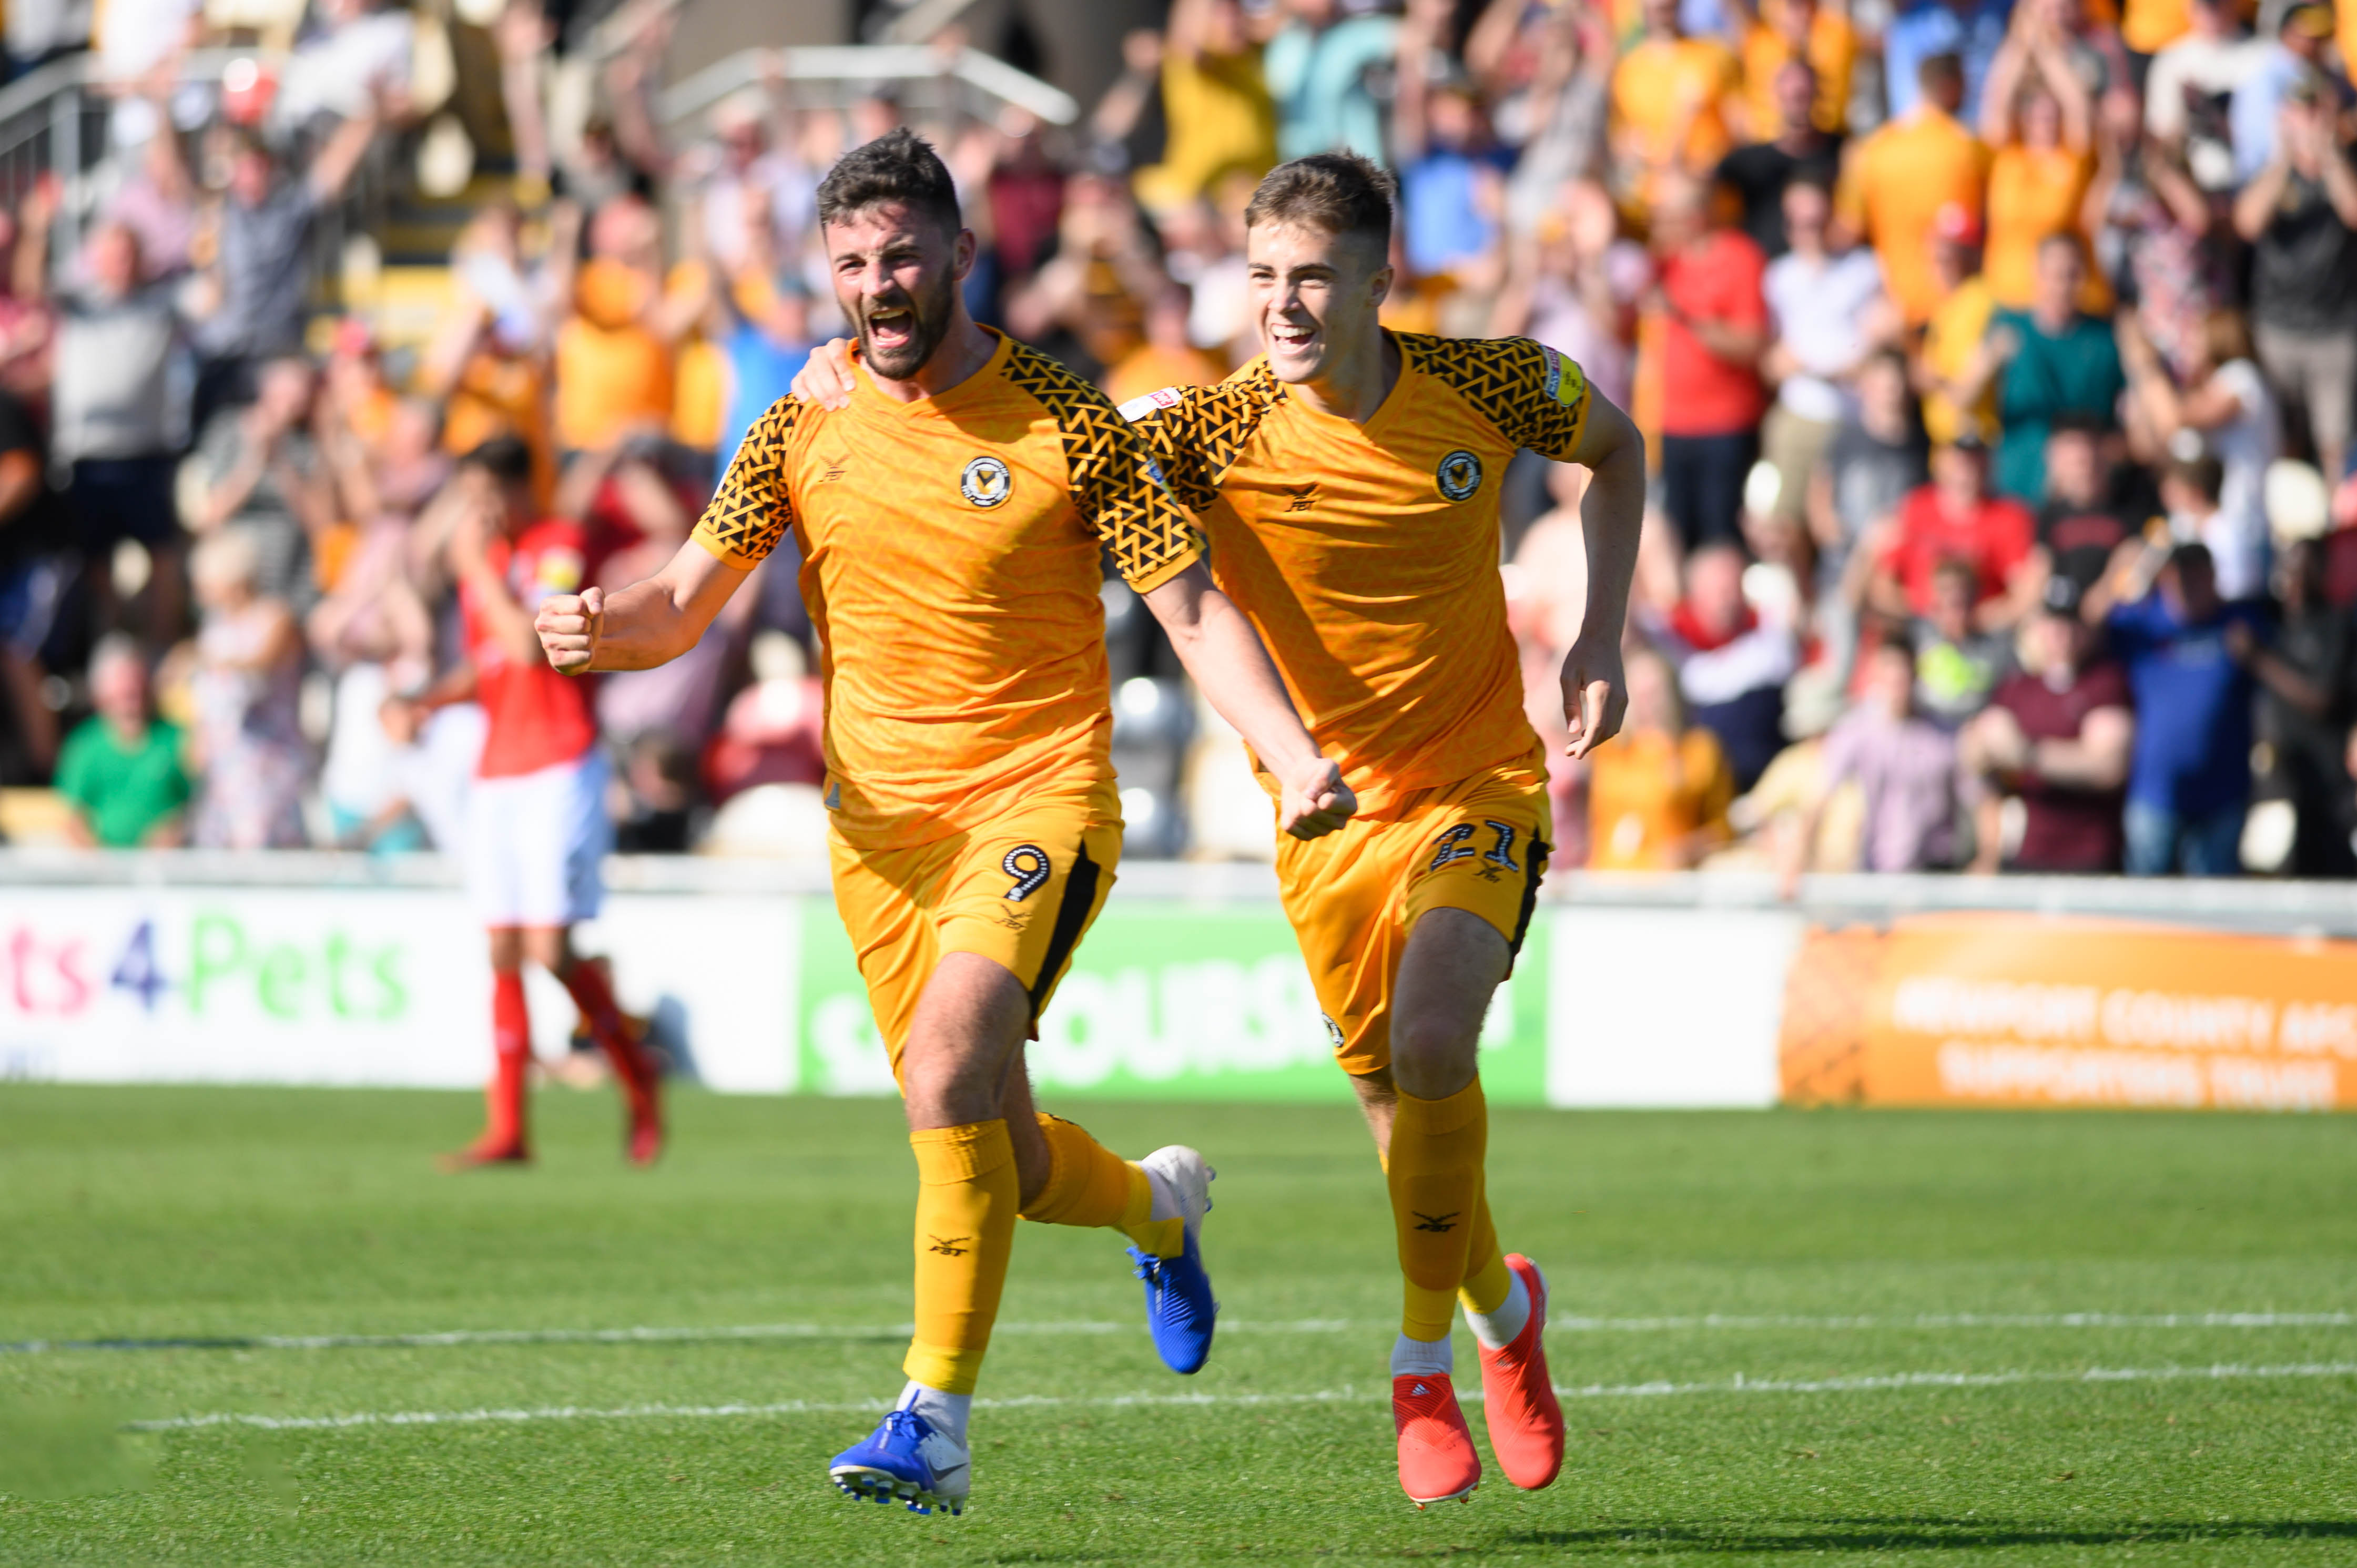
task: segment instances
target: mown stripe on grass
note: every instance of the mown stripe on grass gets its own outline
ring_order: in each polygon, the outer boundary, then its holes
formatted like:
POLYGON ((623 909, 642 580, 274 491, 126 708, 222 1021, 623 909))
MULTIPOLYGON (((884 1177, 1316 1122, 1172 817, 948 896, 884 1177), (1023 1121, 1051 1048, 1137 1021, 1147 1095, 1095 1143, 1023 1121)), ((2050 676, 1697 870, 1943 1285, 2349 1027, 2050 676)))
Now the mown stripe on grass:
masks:
MULTIPOLYGON (((754 1340, 899 1338, 913 1333, 913 1324, 864 1326, 797 1324, 697 1326, 455 1330, 380 1335, 245 1335, 38 1339, 0 1344, 0 1354, 191 1349, 304 1350, 451 1348, 472 1346, 723 1342, 754 1340)), ((2338 1328, 2357 1326, 2357 1314, 2347 1312, 2181 1312, 2146 1314, 2080 1312, 2054 1314, 1955 1313, 1910 1316, 1701 1315, 1640 1317, 1552 1316, 1549 1333, 1638 1333, 1796 1330, 1845 1332, 1977 1328, 2338 1328)), ((1388 1323, 1336 1319, 1222 1321, 1225 1333, 1331 1334, 1383 1328, 1388 1323)), ((995 1334, 1045 1337, 1130 1334, 1136 1322, 1073 1320, 998 1324, 995 1334)))
MULTIPOLYGON (((2357 1361, 2255 1366, 2217 1364, 2205 1367, 2090 1368, 2076 1371, 1908 1372, 1807 1380, 1735 1378, 1704 1382, 1657 1381, 1557 1387, 1558 1396, 1577 1399, 1649 1398, 1722 1394, 1826 1394, 1935 1389, 1975 1389, 2032 1384, 2093 1384, 2186 1380, 2302 1380, 2357 1377, 2357 1361)), ((211 1412, 125 1423, 128 1430, 157 1432, 230 1426, 285 1430, 649 1419, 700 1419, 881 1412, 888 1401, 782 1402, 695 1405, 644 1404, 607 1408, 568 1406, 436 1412, 368 1412, 311 1416, 283 1416, 241 1412, 211 1412)), ((1388 1396, 1388 1390, 1345 1388, 1301 1392, 985 1397, 973 1402, 977 1408, 1013 1410, 1045 1408, 1240 1407, 1371 1402, 1388 1396)), ((1467 1402, 1480 1402, 1480 1392, 1470 1389, 1458 1396, 1467 1402)))

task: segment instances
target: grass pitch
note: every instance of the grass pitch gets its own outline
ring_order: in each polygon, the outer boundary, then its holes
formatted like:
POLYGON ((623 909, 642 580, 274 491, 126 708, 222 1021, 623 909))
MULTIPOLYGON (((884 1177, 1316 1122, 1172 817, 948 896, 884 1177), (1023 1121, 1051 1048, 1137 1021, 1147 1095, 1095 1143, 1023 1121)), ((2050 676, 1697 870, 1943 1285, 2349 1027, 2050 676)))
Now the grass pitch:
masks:
POLYGON ((535 1169, 440 1177, 429 1157, 473 1131, 470 1101, 414 1092, 0 1087, 0 1562, 10 1563, 1118 1563, 1618 1560, 1718 1563, 1856 1557, 1918 1563, 2352 1563, 2357 1554, 2357 1124, 2344 1120, 2056 1114, 1494 1115, 1491 1194, 1503 1236, 1549 1268, 1573 1449, 1558 1484, 1525 1496, 1493 1473, 1469 1504, 1415 1513, 1396 1489, 1383 1395, 1398 1294, 1380 1176, 1350 1109, 1065 1105, 1116 1149, 1197 1142, 1222 1170, 1206 1243, 1225 1308, 1211 1367, 1182 1381, 1155 1361, 1117 1237, 1025 1226, 983 1395, 1020 1403, 976 1411, 976 1501, 964 1520, 930 1520, 838 1498, 822 1472, 899 1383, 912 1171, 895 1104, 680 1097, 674 1154, 652 1174, 622 1169, 608 1098, 544 1093, 535 1169), (472 1330, 442 1341, 272 1347, 254 1337, 412 1336, 472 1330), (113 1339, 242 1341, 238 1346, 33 1349, 22 1342, 113 1339), (637 1326, 764 1332, 621 1339, 549 1335, 637 1326))

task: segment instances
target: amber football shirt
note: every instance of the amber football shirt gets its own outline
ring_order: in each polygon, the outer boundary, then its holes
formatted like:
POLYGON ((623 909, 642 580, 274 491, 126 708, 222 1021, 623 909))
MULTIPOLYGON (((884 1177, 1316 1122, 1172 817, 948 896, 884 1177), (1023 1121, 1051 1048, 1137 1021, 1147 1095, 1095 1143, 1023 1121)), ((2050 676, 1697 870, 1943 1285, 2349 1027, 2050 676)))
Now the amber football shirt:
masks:
POLYGON ((1340 765, 1364 811, 1379 814, 1402 794, 1459 781, 1486 768, 1539 758, 1537 739, 1523 713, 1522 680, 1500 576, 1499 496, 1507 464, 1520 447, 1566 461, 1577 448, 1588 408, 1587 381, 1576 362, 1530 339, 1462 340, 1393 333, 1403 360, 1399 381, 1364 426, 1297 400, 1258 359, 1216 387, 1168 389, 1122 406, 1148 435, 1175 490, 1207 523, 1214 577, 1254 621, 1319 746, 1340 765))
POLYGON ((1043 789, 1088 791, 1111 781, 1108 684, 1100 597, 1102 547, 1131 585, 1147 592, 1201 557, 1201 537, 1161 481, 1146 445, 1097 391, 1037 351, 1003 338, 986 368, 938 396, 900 403, 856 375, 850 406, 835 412, 784 398, 754 425, 693 537, 719 560, 741 569, 760 562, 791 527, 802 554, 802 593, 824 648, 828 790, 834 825, 855 846, 886 848, 931 842, 976 826, 1043 789))

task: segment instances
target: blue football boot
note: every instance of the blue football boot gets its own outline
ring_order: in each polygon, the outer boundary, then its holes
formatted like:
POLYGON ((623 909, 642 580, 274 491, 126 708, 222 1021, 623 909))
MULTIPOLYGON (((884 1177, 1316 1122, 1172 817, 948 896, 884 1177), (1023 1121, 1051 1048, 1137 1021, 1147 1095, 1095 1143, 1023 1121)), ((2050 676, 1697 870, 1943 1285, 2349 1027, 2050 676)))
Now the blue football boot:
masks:
POLYGON ((888 1504, 900 1501, 912 1512, 925 1516, 938 1507, 953 1516, 961 1514, 971 1487, 970 1451, 910 1409, 888 1412, 871 1436, 837 1455, 830 1464, 830 1480, 847 1496, 888 1504))
POLYGON ((1183 1225, 1183 1251, 1176 1257, 1159 1258, 1135 1245, 1127 1250, 1138 1279, 1143 1281, 1148 1326, 1157 1351, 1170 1370, 1189 1376, 1201 1369, 1211 1351, 1218 1306, 1199 1248, 1202 1218, 1211 1206, 1207 1187, 1216 1175, 1197 1150, 1174 1144, 1153 1153, 1139 1163, 1164 1190, 1176 1192, 1183 1225))

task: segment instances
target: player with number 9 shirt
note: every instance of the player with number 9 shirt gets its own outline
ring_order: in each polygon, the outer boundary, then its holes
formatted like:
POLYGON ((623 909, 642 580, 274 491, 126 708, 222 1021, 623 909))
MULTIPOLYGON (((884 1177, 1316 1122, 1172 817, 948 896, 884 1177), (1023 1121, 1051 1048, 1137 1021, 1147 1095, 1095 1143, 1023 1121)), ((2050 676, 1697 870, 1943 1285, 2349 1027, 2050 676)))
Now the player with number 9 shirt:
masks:
POLYGON ((959 289, 974 254, 948 173, 925 142, 901 130, 847 154, 819 188, 819 214, 838 298, 860 335, 851 395, 839 411, 781 399, 751 431, 691 542, 650 582, 550 603, 538 624, 551 662, 562 670, 645 668, 691 648, 730 593, 791 528, 802 550, 803 595, 825 650, 827 801, 834 888, 908 1110, 918 1168, 915 1333, 899 1406, 829 1468, 851 1496, 961 1511, 972 1481, 966 1422, 1012 1249, 1015 1219, 1118 1229, 1129 1236, 1157 1350, 1175 1371, 1194 1372, 1209 1351, 1216 1309, 1199 1242, 1211 1171, 1196 1151, 1174 1146, 1126 1163, 1071 1123, 1034 1111, 1022 1048, 1112 885, 1121 844, 1100 591, 1102 549, 1163 624, 1195 682, 1255 747, 1278 785, 1285 827, 1304 838, 1332 832, 1353 809, 1349 790, 1306 732, 1254 632, 1204 570, 1200 536, 1164 484, 1141 437, 1100 393, 1049 360, 970 320, 959 289))

